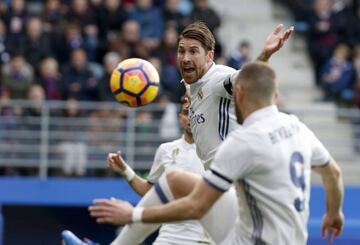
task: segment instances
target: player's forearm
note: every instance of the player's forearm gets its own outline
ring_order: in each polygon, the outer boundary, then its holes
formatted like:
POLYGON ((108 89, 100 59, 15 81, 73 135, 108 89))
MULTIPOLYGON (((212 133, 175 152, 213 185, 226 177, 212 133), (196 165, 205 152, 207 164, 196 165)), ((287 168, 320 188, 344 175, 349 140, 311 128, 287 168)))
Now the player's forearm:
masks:
POLYGON ((141 196, 144 196, 152 186, 151 184, 147 182, 147 181, 139 176, 136 175, 129 183, 132 188, 135 192, 141 196))
POLYGON ((326 174, 327 175, 322 175, 322 178, 326 194, 326 209, 327 213, 333 214, 337 213, 342 210, 343 196, 344 190, 343 185, 342 176, 340 168, 336 165, 332 165, 330 173, 326 174))
POLYGON ((205 210, 201 208, 198 204, 193 202, 190 198, 186 197, 176 200, 178 201, 171 202, 165 205, 153 207, 145 208, 142 217, 142 222, 147 223, 159 223, 175 221, 179 221, 193 219, 200 219, 205 212, 205 210))
POLYGON ((258 61, 267 62, 268 62, 269 58, 270 60, 271 54, 269 54, 263 50, 257 58, 256 60, 258 61))

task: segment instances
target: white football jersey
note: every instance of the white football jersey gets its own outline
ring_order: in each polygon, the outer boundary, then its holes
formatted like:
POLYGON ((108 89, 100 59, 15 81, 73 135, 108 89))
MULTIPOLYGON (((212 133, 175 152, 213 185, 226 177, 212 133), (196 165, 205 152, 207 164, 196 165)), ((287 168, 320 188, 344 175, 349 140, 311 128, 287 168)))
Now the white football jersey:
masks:
POLYGON ((219 190, 224 191, 228 190, 234 181, 236 187, 239 204, 240 219, 237 220, 237 227, 231 242, 227 240, 227 244, 306 244, 307 238, 307 224, 309 212, 310 182, 311 167, 316 165, 320 166, 329 163, 330 155, 323 145, 309 129, 294 116, 279 112, 276 106, 270 106, 259 110, 251 114, 244 122, 242 127, 232 132, 225 142, 221 145, 211 166, 204 178, 210 185, 219 190))
MULTIPOLYGON (((160 145, 155 155, 154 162, 147 180, 153 184, 157 183, 162 174, 168 169, 175 167, 199 174, 204 174, 205 170, 201 160, 197 157, 195 144, 190 144, 185 141, 183 136, 180 139, 160 145)), ((168 224, 164 224, 161 226, 159 234, 154 244, 182 244, 187 245, 203 243, 204 244, 210 244, 210 243, 205 231, 197 220, 188 220, 190 221, 168 224)))
POLYGON ((197 151, 198 155, 205 165, 206 169, 213 159, 218 148, 229 132, 240 125, 236 122, 236 117, 234 113, 234 105, 232 97, 232 86, 233 76, 238 73, 235 69, 222 65, 217 65, 213 63, 208 71, 196 82, 190 85, 191 106, 189 112, 192 133, 197 147, 197 151))

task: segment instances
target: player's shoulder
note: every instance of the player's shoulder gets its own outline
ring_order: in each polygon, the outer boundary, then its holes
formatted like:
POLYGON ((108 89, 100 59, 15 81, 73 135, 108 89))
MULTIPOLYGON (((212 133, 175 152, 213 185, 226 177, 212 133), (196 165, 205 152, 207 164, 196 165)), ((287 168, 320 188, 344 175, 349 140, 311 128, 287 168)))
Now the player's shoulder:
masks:
POLYGON ((237 71, 233 68, 225 65, 215 65, 214 69, 212 71, 213 74, 216 75, 229 76, 237 71))
POLYGON ((171 151, 175 148, 180 146, 182 141, 182 138, 178 139, 168 142, 160 144, 159 148, 158 149, 159 151, 168 152, 166 151, 171 151))

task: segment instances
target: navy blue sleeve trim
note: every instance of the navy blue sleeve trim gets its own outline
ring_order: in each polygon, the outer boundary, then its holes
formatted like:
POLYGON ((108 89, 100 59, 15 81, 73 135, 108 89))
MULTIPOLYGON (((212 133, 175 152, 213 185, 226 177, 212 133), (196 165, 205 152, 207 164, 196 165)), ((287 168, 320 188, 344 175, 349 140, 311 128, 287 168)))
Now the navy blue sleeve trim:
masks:
POLYGON ((229 95, 232 95, 233 93, 232 89, 231 76, 228 76, 230 77, 226 79, 223 84, 225 89, 229 95))
POLYGON ((163 191, 160 186, 158 182, 155 186, 155 190, 159 197, 161 201, 165 204, 169 202, 163 191))
POLYGON ((224 180, 230 184, 234 183, 233 182, 233 180, 229 179, 231 178, 226 177, 218 172, 212 169, 209 170, 215 175, 224 180))
POLYGON ((208 179, 205 177, 203 177, 203 179, 208 185, 217 190, 221 192, 226 192, 227 190, 228 189, 224 189, 219 187, 214 184, 208 179))

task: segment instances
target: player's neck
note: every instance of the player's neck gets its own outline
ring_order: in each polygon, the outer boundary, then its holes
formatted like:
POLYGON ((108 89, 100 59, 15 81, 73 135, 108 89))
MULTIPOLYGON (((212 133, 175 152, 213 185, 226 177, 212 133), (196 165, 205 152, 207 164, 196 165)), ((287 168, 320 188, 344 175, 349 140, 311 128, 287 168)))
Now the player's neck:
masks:
POLYGON ((184 139, 187 143, 191 144, 195 142, 194 141, 193 137, 191 133, 184 132, 184 139))

